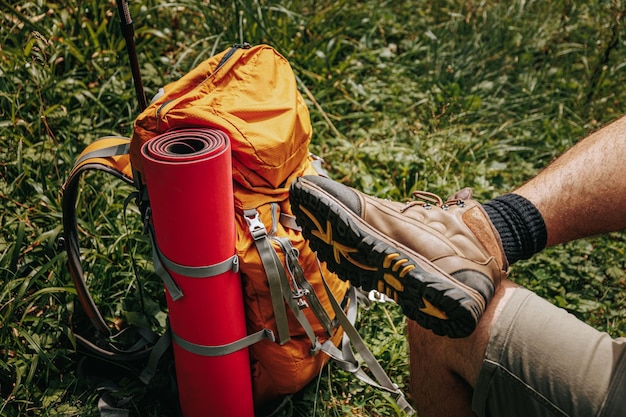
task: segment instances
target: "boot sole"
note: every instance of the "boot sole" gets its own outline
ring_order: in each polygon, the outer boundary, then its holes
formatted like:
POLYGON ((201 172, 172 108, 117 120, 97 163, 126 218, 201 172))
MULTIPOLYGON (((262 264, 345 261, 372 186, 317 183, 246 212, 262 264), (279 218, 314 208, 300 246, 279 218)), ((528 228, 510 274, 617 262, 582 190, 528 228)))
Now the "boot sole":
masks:
POLYGON ((290 194, 292 210, 305 238, 309 240, 312 249, 316 251, 320 260, 325 261, 329 270, 336 273, 339 278, 367 291, 376 290, 394 300, 402 309, 404 315, 438 335, 456 338, 466 337, 473 332, 484 309, 482 298, 473 297, 442 272, 441 276, 425 271, 421 264, 427 264, 438 270, 430 261, 416 254, 409 255, 410 250, 402 250, 403 246, 372 228, 349 209, 315 185, 304 184, 297 179, 291 186, 290 194))

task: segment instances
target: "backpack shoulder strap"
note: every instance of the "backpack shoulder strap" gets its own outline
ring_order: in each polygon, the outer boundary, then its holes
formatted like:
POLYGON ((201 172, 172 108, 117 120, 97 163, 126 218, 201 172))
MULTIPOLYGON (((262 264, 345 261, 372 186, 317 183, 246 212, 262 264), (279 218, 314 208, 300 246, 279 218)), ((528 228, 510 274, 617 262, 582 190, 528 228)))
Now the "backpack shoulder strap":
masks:
POLYGON ((64 192, 77 178, 84 170, 97 169, 107 171, 128 183, 133 185, 133 175, 128 155, 130 148, 130 138, 118 136, 107 136, 98 139, 86 147, 78 157, 63 187, 64 192))
POLYGON ((62 205, 64 237, 64 244, 68 259, 68 268, 81 306, 101 337, 100 344, 93 343, 79 334, 75 334, 76 339, 86 348, 99 356, 104 356, 111 359, 132 360, 146 356, 150 351, 145 348, 154 344, 158 336, 147 329, 135 328, 128 328, 123 331, 133 331, 137 333, 138 343, 126 350, 121 350, 110 342, 121 334, 114 335, 100 313, 87 287, 80 257, 80 244, 78 235, 76 205, 79 188, 80 179, 86 172, 97 171, 106 173, 130 185, 135 185, 129 156, 130 138, 115 136, 109 136, 98 139, 86 147, 84 151, 80 154, 63 187, 62 205))
POLYGON ((129 138, 111 136, 99 139, 92 143, 81 153, 62 188, 63 192, 62 201, 63 222, 65 246, 68 258, 68 267, 81 304, 93 325, 103 334, 110 334, 109 329, 95 305, 86 285, 80 259, 80 249, 77 229, 76 202, 79 189, 79 181, 82 175, 89 171, 101 171, 112 175, 124 182, 132 185, 133 181, 128 154, 130 143, 129 138))

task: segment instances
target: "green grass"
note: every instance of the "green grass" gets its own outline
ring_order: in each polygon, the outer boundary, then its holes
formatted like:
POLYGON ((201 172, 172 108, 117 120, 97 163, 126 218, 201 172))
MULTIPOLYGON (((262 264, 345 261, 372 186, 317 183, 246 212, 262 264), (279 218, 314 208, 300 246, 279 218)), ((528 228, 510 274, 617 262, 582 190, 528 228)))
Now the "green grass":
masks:
MULTIPOLYGON (((311 150, 324 158, 332 177, 366 192, 394 199, 406 199, 413 190, 425 189, 446 195, 470 185, 481 202, 515 188, 589 132, 626 112, 626 40, 623 1, 522 1, 500 2, 312 0, 211 2, 188 0, 166 3, 149 0, 131 3, 143 78, 148 97, 210 55, 240 41, 272 44, 292 62, 311 111, 314 132, 311 150)), ((70 321, 80 317, 63 251, 57 246, 61 232, 60 189, 77 155, 89 143, 102 135, 130 135, 137 106, 114 1, 71 0, 61 3, 2 0, 0 19, 0 260, 0 415, 97 415, 97 394, 77 373, 77 359, 70 321)), ((92 288, 108 319, 149 320, 158 328, 165 317, 155 313, 163 299, 159 282, 152 277, 137 213, 130 207, 126 226, 121 212, 128 189, 96 176, 86 179, 81 197, 81 226, 85 242, 85 263, 92 288), (131 251, 137 251, 146 293, 147 314, 138 309, 135 280, 130 266, 131 251)), ((626 336, 626 235, 618 233, 558 246, 513 267, 512 278, 613 336, 626 336)), ((285 416, 399 416, 389 398, 331 366, 293 401, 285 416)), ((405 388, 408 381, 404 321, 395 306, 384 304, 360 313, 360 330, 389 373, 405 388)), ((120 380, 125 392, 136 392, 133 405, 145 415, 167 415, 167 406, 158 401, 158 387, 144 392, 129 379, 120 380)))

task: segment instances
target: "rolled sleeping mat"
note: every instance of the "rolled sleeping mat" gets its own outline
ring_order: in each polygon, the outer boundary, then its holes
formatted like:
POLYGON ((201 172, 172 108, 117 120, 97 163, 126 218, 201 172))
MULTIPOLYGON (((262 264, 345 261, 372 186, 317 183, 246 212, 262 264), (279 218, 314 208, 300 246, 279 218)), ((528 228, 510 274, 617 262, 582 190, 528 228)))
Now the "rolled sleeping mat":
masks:
POLYGON ((247 348, 239 348, 233 352, 219 348, 246 337, 246 329, 241 281, 237 267, 235 222, 230 141, 225 133, 216 129, 181 129, 162 134, 145 143, 142 149, 145 182, 150 203, 151 231, 158 259, 171 278, 171 283, 165 285, 181 409, 183 416, 190 417, 213 415, 223 417, 254 416, 250 364, 247 348))

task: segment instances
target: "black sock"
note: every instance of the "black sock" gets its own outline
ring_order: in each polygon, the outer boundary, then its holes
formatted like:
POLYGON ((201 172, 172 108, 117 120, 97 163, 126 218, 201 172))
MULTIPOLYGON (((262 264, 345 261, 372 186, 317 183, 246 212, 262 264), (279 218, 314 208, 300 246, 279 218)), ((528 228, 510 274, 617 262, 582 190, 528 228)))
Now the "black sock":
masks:
POLYGON ((506 257, 510 265, 519 260, 527 259, 544 248, 547 240, 547 231, 542 215, 532 203, 522 196, 515 194, 505 194, 487 202, 483 206, 493 224, 500 234, 506 257))

